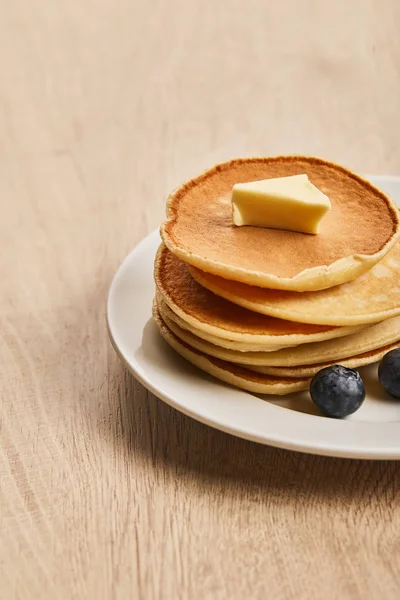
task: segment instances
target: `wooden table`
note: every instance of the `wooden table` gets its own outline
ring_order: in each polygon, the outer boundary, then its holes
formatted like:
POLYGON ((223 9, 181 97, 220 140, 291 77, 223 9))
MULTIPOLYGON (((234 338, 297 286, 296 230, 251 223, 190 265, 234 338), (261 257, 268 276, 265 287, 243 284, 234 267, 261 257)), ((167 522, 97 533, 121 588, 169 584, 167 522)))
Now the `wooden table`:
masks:
POLYGON ((6 600, 202 599, 399 599, 400 473, 398 463, 336 460, 314 457, 264 447, 225 435, 182 416, 145 391, 121 366, 106 337, 105 298, 113 272, 130 249, 162 221, 166 194, 185 179, 216 162, 238 155, 297 153, 319 155, 367 173, 400 173, 400 3, 396 0, 264 0, 200 2, 193 0, 17 0, 1 2, 0 111, 1 292, 0 595, 6 600))

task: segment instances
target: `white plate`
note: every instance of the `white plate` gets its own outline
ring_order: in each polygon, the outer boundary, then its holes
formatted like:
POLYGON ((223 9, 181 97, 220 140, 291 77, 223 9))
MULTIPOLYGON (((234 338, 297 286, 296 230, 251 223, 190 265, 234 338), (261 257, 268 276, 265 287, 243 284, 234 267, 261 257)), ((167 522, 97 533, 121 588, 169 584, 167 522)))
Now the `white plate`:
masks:
MULTIPOLYGON (((153 259, 160 240, 157 230, 143 240, 127 257, 117 272, 110 287, 107 310, 108 325, 111 339, 119 355, 139 381, 157 396, 178 410, 204 423, 229 433, 254 441, 303 452, 353 458, 400 459, 400 403, 390 398, 382 389, 377 379, 377 365, 360 369, 367 389, 367 398, 360 410, 346 420, 334 420, 318 415, 306 391, 285 397, 259 397, 224 384, 200 371, 180 357, 163 341, 151 319, 151 308, 154 292, 153 273, 153 259)), ((381 177, 370 177, 400 205, 400 177, 381 177)))

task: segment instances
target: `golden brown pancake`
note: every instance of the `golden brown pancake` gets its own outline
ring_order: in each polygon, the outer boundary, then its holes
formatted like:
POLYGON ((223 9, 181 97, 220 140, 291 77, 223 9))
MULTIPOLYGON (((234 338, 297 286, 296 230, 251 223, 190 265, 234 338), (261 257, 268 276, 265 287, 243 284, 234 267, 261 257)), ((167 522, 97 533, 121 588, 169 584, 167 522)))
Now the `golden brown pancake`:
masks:
POLYGON ((174 315, 169 315, 177 324, 206 339, 215 344, 218 337, 218 344, 224 347, 240 351, 274 350, 279 348, 336 338, 351 334, 360 329, 353 327, 343 328, 328 326, 302 324, 269 317, 250 311, 213 294, 194 280, 190 274, 187 265, 176 257, 164 246, 160 246, 155 261, 155 279, 158 291, 174 315))
POLYGON ((358 368, 380 361, 384 356, 388 352, 399 347, 400 341, 396 343, 372 350, 362 354, 334 361, 330 361, 313 365, 305 365, 289 367, 268 367, 246 366, 251 370, 265 374, 283 377, 312 377, 321 369, 335 364, 339 364, 348 368, 358 368))
POLYGON ((337 165, 319 159, 299 156, 237 159, 216 166, 179 187, 169 197, 167 207, 167 220, 161 228, 161 234, 167 247, 182 260, 200 269, 228 279, 267 288, 300 291, 325 289, 356 278, 381 260, 399 236, 399 214, 393 202, 384 194, 364 179, 337 165), (316 235, 251 226, 236 227, 232 224, 231 195, 233 184, 306 173, 312 183, 331 199, 332 208, 322 220, 320 233, 316 235))
POLYGON ((299 293, 280 290, 270 290, 232 281, 189 267, 190 272, 199 283, 214 293, 234 303, 254 311, 279 318, 306 323, 340 325, 357 325, 374 323, 400 315, 400 243, 397 243, 381 261, 365 274, 353 281, 326 290, 299 293))
POLYGON ((356 356, 393 344, 398 344, 400 339, 400 316, 372 326, 354 334, 343 338, 301 345, 294 348, 286 348, 274 351, 241 352, 221 347, 200 338, 188 331, 180 327, 165 314, 162 307, 155 300, 159 312, 165 323, 175 336, 192 347, 211 356, 234 363, 249 367, 293 367, 326 363, 330 364, 348 358, 356 356))
POLYGON ((167 343, 179 354, 195 366, 207 373, 227 383, 239 388, 249 391, 262 394, 283 395, 302 390, 308 389, 310 378, 283 378, 257 373, 246 368, 221 360, 212 357, 191 347, 187 344, 179 339, 168 329, 157 310, 155 303, 153 306, 153 317, 158 327, 161 334, 167 343))

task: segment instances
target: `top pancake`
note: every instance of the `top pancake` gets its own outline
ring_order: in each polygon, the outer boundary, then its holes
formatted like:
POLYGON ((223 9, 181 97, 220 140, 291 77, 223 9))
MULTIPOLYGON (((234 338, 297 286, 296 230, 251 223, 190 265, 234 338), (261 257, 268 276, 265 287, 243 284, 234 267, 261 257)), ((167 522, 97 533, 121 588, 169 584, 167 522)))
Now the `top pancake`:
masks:
POLYGON ((310 291, 328 288, 353 279, 368 270, 384 256, 399 236, 399 219, 398 210, 390 199, 368 182, 340 166, 315 158, 289 156, 287 157, 238 159, 218 165, 179 187, 168 199, 167 210, 168 219, 161 228, 161 234, 167 247, 182 260, 207 272, 232 280, 268 288, 297 291, 310 291), (306 173, 312 183, 330 198, 332 207, 321 223, 320 233, 315 235, 251 226, 236 227, 232 223, 231 192, 235 183, 306 173))

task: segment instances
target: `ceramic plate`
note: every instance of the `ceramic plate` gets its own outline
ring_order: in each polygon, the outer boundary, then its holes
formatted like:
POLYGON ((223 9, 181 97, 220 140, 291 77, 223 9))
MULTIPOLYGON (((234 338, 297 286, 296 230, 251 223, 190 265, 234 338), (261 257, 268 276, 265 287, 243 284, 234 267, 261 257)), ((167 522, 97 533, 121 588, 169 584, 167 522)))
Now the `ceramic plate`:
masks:
MULTIPOLYGON (((127 257, 117 272, 110 287, 107 309, 108 326, 112 342, 121 359, 140 382, 157 396, 181 412, 215 428, 250 440, 283 448, 311 453, 351 458, 400 459, 400 404, 387 395, 377 381, 377 365, 360 369, 367 391, 367 398, 360 410, 346 420, 335 420, 320 416, 311 401, 307 391, 284 397, 259 396, 233 388, 205 374, 181 358, 164 342, 151 318, 151 307, 154 294, 153 261, 160 239, 157 230, 143 240, 127 257)), ((373 182, 390 195, 400 206, 400 177, 380 177, 369 177, 373 182)))

